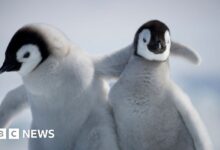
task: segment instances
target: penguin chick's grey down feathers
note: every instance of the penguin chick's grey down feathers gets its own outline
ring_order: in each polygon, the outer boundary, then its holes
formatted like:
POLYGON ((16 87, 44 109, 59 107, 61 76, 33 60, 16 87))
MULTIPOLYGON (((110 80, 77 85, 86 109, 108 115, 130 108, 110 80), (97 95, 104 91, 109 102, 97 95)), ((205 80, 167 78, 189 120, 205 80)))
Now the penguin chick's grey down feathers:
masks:
POLYGON ((12 121, 13 117, 18 114, 24 109, 28 106, 26 90, 24 86, 23 85, 14 89, 7 93, 7 94, 2 102, 0 106, 0 128, 5 128, 9 126, 11 121, 12 121))
POLYGON ((169 54, 182 55, 192 62, 197 64, 198 60, 197 54, 186 48, 186 52, 182 52, 184 46, 175 43, 173 46, 169 34, 169 29, 164 23, 155 20, 148 22, 139 28, 134 39, 134 52, 116 84, 110 89, 109 99, 112 105, 119 141, 120 148, 123 150, 132 150, 136 149, 141 150, 169 150, 173 149, 178 150, 212 150, 212 146, 211 141, 204 125, 188 97, 177 86, 170 78, 168 60, 169 54))
POLYGON ((172 41, 171 44, 171 55, 182 57, 188 60, 194 64, 195 64, 199 65, 201 62, 201 58, 197 52, 193 50, 190 49, 192 48, 189 48, 179 43, 172 41))
POLYGON ((24 84, 8 94, 2 103, 1 108, 1 113, 7 114, 3 121, 7 122, 8 119, 28 101, 31 108, 32 118, 32 123, 31 128, 40 130, 53 129, 55 134, 54 138, 38 138, 29 140, 29 150, 36 150, 42 149, 49 150, 68 150, 72 149, 77 150, 118 150, 113 121, 107 99, 106 83, 95 71, 93 62, 91 58, 79 48, 74 45, 58 30, 48 25, 40 24, 31 24, 22 28, 15 33, 7 48, 5 60, 0 70, 1 73, 7 71, 18 71, 21 75, 24 84), (14 112, 9 110, 15 106, 14 112), (20 95, 18 98, 14 97, 20 95))

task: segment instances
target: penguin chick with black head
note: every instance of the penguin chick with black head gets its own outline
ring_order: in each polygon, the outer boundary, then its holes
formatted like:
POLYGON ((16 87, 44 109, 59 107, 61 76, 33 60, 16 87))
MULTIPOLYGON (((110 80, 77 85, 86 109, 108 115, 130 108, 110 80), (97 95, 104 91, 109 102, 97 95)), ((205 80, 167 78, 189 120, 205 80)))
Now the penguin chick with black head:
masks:
MULTIPOLYGON (((79 48, 75 46, 58 30, 48 25, 42 24, 31 24, 25 26, 17 31, 11 40, 7 48, 3 65, 0 69, 1 73, 5 72, 16 71, 20 73, 24 84, 11 92, 6 100, 6 103, 2 103, 7 109, 14 105, 18 112, 27 99, 31 108, 32 116, 32 129, 47 130, 51 129, 54 130, 54 137, 50 138, 43 138, 29 139, 29 150, 80 150, 118 150, 114 128, 113 120, 109 110, 109 106, 106 101, 105 82, 95 74, 93 63, 91 58, 79 48)), ((15 113, 11 109, 8 116, 3 117, 3 121, 15 113)))
POLYGON ((182 54, 186 53, 195 55, 187 58, 193 62, 197 62, 196 55, 193 51, 187 50, 189 52, 181 52, 181 50, 175 50, 175 47, 181 47, 181 45, 171 41, 169 28, 163 22, 156 20, 152 20, 141 26, 136 33, 133 44, 134 48, 134 52, 116 84, 110 90, 109 98, 113 108, 113 112, 116 124, 117 131, 119 139, 119 145, 122 150, 203 150, 211 150, 212 146, 211 141, 205 127, 198 114, 187 95, 171 80, 168 61, 170 53, 174 52, 174 54, 182 54))

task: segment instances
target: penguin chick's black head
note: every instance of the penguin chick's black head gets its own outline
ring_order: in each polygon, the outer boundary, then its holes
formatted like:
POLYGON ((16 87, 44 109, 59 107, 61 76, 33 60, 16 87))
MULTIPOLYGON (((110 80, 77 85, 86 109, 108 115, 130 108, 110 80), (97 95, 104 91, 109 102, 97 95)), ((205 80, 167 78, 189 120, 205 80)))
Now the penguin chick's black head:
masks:
MULTIPOLYGON (((35 67, 35 68, 46 59, 49 55, 48 46, 41 33, 38 31, 34 29, 29 26, 26 26, 17 31, 14 35, 9 43, 9 44, 5 53, 5 60, 1 68, 0 69, 0 73, 7 71, 19 71, 24 63, 28 63, 35 67), (33 56, 31 55, 36 55, 36 50, 37 52, 38 50, 37 54, 40 56, 33 56), (29 45, 33 45, 31 46, 24 48, 26 46, 29 45), (35 46, 35 50, 31 48, 35 46), (37 61, 36 57, 39 58, 37 61), (35 60, 35 64, 33 63, 35 60), (21 50, 22 48, 25 49, 21 50)), ((28 66, 23 68, 28 69, 28 66)))
MULTIPOLYGON (((134 42, 135 51, 135 55, 139 55, 138 52, 138 45, 140 44, 140 40, 143 46, 144 44, 146 48, 147 49, 154 54, 159 54, 163 53, 166 49, 167 45, 167 43, 169 39, 166 39, 166 31, 168 35, 169 33, 169 29, 163 22, 156 20, 152 20, 142 25, 137 31, 135 35, 134 42), (143 39, 140 39, 141 38, 143 39)), ((169 38, 169 34, 167 37, 169 38)))

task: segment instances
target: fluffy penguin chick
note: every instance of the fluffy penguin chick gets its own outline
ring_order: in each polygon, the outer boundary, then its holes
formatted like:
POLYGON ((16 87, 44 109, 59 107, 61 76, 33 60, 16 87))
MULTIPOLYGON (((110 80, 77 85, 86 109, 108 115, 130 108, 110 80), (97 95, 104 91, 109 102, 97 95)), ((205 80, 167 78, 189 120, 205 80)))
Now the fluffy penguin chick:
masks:
MULTIPOLYGON (((170 32, 167 26, 163 23, 157 20, 153 20, 146 23, 137 30, 134 41, 134 52, 129 61, 125 69, 122 73, 119 79, 110 91, 109 98, 112 104, 115 119, 119 138, 119 143, 122 150, 202 150, 211 150, 211 142, 204 126, 198 114, 192 105, 189 99, 177 86, 170 78, 168 59, 171 45, 170 32)), ((181 53, 180 51, 175 53, 181 53)))
MULTIPOLYGON (((105 82, 95 74, 93 61, 82 50, 71 44, 61 32, 50 26, 42 24, 30 24, 17 31, 11 40, 7 48, 5 55, 5 60, 0 70, 1 73, 7 71, 16 71, 20 73, 24 82, 24 86, 19 87, 22 96, 18 97, 18 99, 26 98, 27 96, 31 108, 32 116, 32 129, 38 129, 43 130, 50 129, 54 129, 55 138, 42 138, 30 139, 29 144, 29 149, 32 150, 88 150, 117 150, 117 147, 113 121, 106 100, 105 82)), ((16 90, 15 95, 18 95, 19 90, 16 90)))

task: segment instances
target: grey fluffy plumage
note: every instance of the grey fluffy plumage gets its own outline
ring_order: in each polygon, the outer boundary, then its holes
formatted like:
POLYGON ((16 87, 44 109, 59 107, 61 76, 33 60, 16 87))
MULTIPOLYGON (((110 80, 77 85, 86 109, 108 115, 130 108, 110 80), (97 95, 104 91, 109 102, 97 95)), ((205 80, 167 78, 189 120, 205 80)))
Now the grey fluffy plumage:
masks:
POLYGON ((109 99, 112 105, 119 141, 120 148, 123 150, 169 150, 173 149, 178 150, 212 150, 212 145, 207 131, 199 115, 193 106, 189 98, 184 93, 172 80, 169 73, 168 53, 176 56, 180 56, 187 59, 194 64, 198 64, 200 60, 197 53, 183 45, 170 40, 168 27, 159 21, 154 20, 146 23, 139 28, 134 39, 134 49, 129 61, 116 84, 112 88, 109 95, 109 99))
POLYGON ((29 104, 31 108, 32 118, 31 129, 54 129, 55 138, 38 139, 30 139, 29 144, 29 150, 36 150, 42 149, 51 150, 59 149, 67 150, 71 149, 80 150, 90 149, 99 150, 118 150, 116 139, 115 130, 109 106, 106 100, 108 92, 106 88, 106 83, 100 75, 95 71, 94 62, 91 57, 73 44, 59 31, 51 26, 40 24, 31 24, 22 28, 21 30, 28 29, 28 32, 36 32, 47 44, 47 48, 49 48, 49 56, 31 72, 21 76, 25 86, 21 86, 10 92, 3 102, 0 109, 2 114, 7 114, 2 120, 1 126, 5 126, 9 120, 16 112, 21 110, 23 105, 29 104))

